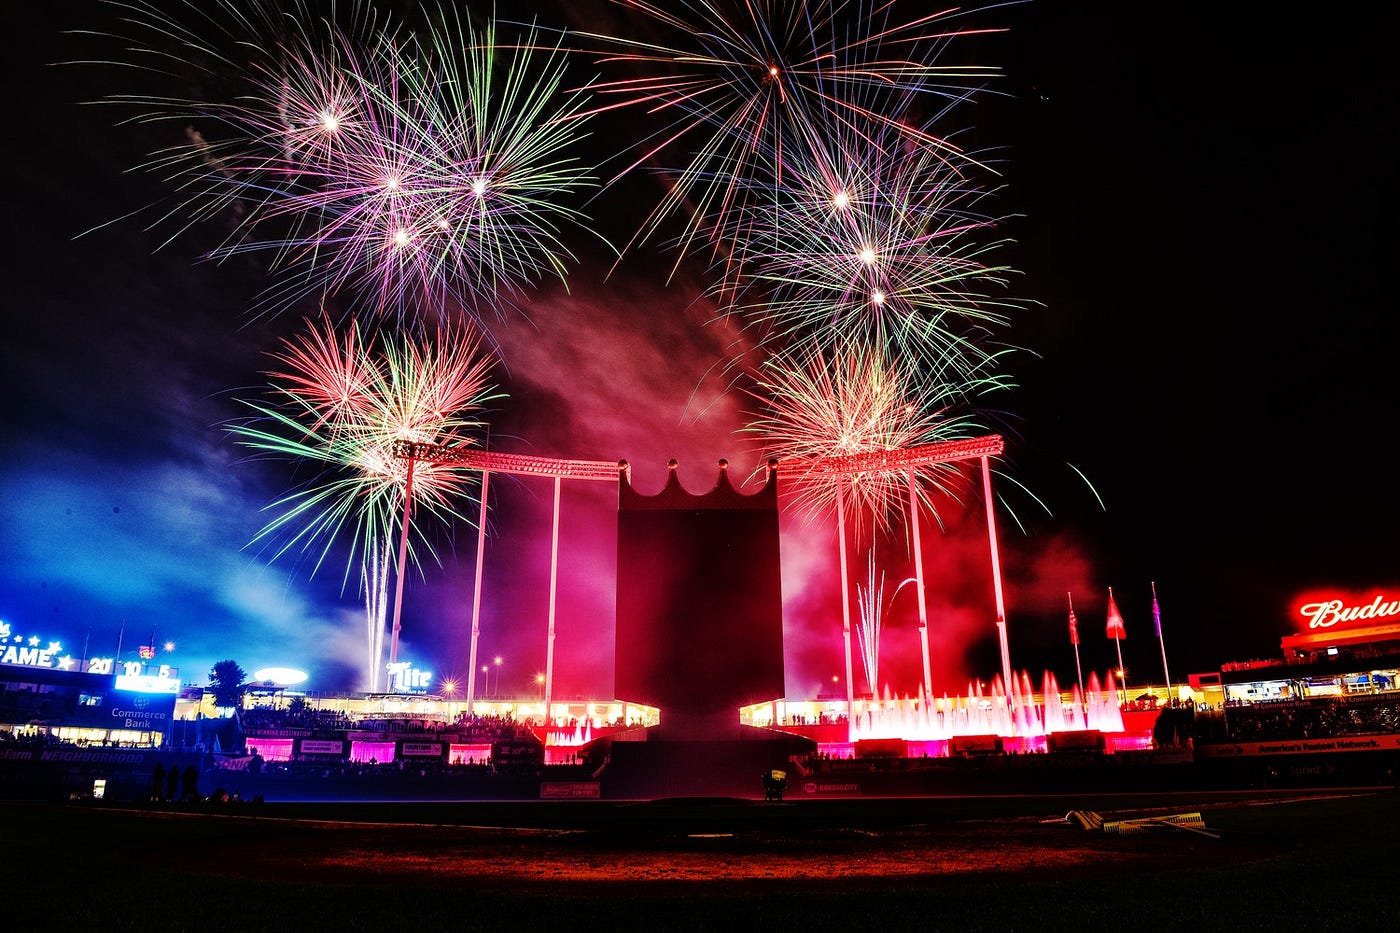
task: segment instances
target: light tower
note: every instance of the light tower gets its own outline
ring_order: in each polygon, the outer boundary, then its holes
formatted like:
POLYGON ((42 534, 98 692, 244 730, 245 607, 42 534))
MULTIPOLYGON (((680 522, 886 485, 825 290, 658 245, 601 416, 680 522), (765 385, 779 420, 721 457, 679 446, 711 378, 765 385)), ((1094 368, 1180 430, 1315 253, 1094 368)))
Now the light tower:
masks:
POLYGON ((846 580, 844 505, 840 484, 843 477, 859 474, 908 475, 909 505, 919 607, 919 628, 923 666, 925 698, 932 695, 931 668, 929 653, 927 605, 923 573, 917 493, 917 474, 920 467, 980 458, 991 557, 997 628, 1005 693, 1010 696, 1012 680, 999 556, 995 526, 989 457, 1001 455, 1005 447, 1002 436, 993 434, 975 438, 955 440, 897 450, 869 452, 817 459, 793 459, 780 462, 780 468, 801 475, 833 478, 837 484, 838 535, 840 539, 844 640, 848 721, 854 719, 854 701, 850 631, 850 611, 846 580))
MULTIPOLYGON (((544 701, 547 720, 552 692, 558 562, 558 548, 561 484, 563 479, 618 482, 620 471, 626 471, 626 462, 560 459, 497 453, 469 447, 459 447, 420 442, 400 441, 394 444, 394 456, 409 460, 409 476, 415 460, 463 466, 480 471, 482 475, 468 672, 467 710, 470 715, 474 708, 478 644, 480 632, 480 600, 482 585, 489 476, 493 472, 533 476, 551 477, 554 481, 554 492, 550 584, 544 701)), ((402 587, 396 595, 394 641, 396 647, 402 587)), ((406 530, 409 517, 406 496, 404 522, 406 530)))

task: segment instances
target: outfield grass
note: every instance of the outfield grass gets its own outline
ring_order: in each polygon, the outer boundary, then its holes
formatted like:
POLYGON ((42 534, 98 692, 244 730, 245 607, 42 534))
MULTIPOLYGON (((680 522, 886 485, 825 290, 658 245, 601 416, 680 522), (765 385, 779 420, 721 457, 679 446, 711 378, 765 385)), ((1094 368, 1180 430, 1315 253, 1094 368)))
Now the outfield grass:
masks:
POLYGON ((1321 930, 1394 927, 1398 916, 1394 850, 1400 837, 1400 795, 1388 789, 1293 801, 1206 803, 1201 810, 1216 839, 1174 830, 1115 837, 1037 819, 1020 803, 1000 817, 994 802, 844 801, 839 808, 735 802, 677 801, 643 805, 585 804, 566 811, 533 805, 346 805, 141 812, 86 806, 5 805, 0 811, 4 824, 6 928, 66 930, 542 930, 867 930, 872 928, 984 930, 1321 930), (697 865, 707 866, 705 881, 678 880, 697 865))

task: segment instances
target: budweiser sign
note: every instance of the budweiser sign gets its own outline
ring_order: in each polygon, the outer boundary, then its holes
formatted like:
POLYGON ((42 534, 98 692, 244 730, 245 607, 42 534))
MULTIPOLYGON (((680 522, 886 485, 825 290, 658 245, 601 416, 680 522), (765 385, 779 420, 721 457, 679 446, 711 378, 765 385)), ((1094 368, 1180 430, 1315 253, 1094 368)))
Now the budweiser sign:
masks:
POLYGON ((1360 602, 1349 604, 1339 597, 1304 603, 1299 608, 1299 612, 1308 622, 1308 629, 1326 629, 1341 623, 1376 620, 1400 616, 1400 599, 1388 599, 1382 594, 1377 594, 1370 603, 1360 602))

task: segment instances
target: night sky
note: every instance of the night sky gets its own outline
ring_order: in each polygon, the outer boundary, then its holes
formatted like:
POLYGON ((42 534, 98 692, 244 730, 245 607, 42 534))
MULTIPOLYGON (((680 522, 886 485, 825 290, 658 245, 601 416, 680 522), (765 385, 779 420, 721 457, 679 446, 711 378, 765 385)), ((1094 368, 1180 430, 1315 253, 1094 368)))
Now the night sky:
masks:
MULTIPOLYGON (((1398 331, 1388 288, 1395 181, 1393 66, 1369 4, 1343 2, 1293 15, 1220 13, 1218 4, 1030 3, 989 10, 978 19, 1009 31, 980 40, 978 61, 1004 69, 997 91, 971 109, 975 137, 1002 145, 1000 205, 1015 243, 1013 292, 1033 303, 1016 318, 1015 392, 998 403, 1009 413, 998 522, 1014 668, 1074 677, 1064 598, 1073 592, 1086 670, 1106 671, 1116 660, 1102 625, 1110 585, 1126 620, 1129 681, 1162 680, 1150 609, 1155 581, 1173 679, 1243 658, 1277 656, 1298 594, 1328 586, 1366 592, 1398 585, 1391 532, 1400 505, 1391 465, 1392 351, 1398 331)), ((250 543, 289 480, 280 464, 248 460, 222 427, 260 387, 269 349, 300 323, 296 314, 249 318, 265 280, 255 259, 201 262, 219 232, 197 228, 174 240, 148 208, 170 197, 169 181, 134 169, 175 127, 118 124, 130 111, 82 104, 122 90, 129 77, 113 67, 54 64, 90 56, 101 42, 64 33, 111 23, 112 8, 83 1, 6 8, 9 194, 0 480, 0 617, 16 631, 96 656, 171 639, 182 679, 203 683, 213 662, 229 656, 250 672, 271 664, 308 669, 312 691, 357 687, 364 625, 355 572, 343 587, 344 556, 317 571, 293 557, 272 562, 250 543)), ((639 491, 659 490, 672 456, 692 492, 712 485, 722 456, 740 478, 756 463, 752 437, 737 435, 746 399, 719 390, 712 373, 733 333, 706 324, 705 269, 685 264, 667 281, 673 256, 658 248, 629 253, 614 273, 595 247, 583 242, 566 290, 548 282, 497 326, 508 396, 491 418, 493 450, 629 462, 639 491)), ((524 692, 544 667, 551 484, 495 475, 482 616, 482 659, 503 655, 503 691, 524 692)), ((616 502, 611 486, 565 485, 555 695, 611 695, 616 502)), ((976 507, 925 531, 937 689, 953 693, 999 672, 985 530, 976 507)), ((842 669, 833 528, 787 518, 783 549, 788 697, 810 697, 842 669)), ((444 563, 407 582, 402 658, 465 679, 476 532, 459 527, 443 537, 444 563)), ((912 600, 902 595, 888 613, 881 675, 899 692, 918 680, 912 600)), ((588 208, 616 242, 655 191, 609 190, 588 208)), ((595 2, 569 5, 579 21, 618 14, 595 2)))

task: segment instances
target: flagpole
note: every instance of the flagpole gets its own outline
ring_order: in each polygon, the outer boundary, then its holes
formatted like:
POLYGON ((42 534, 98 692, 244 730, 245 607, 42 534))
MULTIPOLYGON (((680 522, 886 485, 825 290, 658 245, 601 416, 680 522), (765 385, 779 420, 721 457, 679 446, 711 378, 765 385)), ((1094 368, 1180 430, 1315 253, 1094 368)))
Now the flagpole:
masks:
POLYGON ((1155 581, 1151 582, 1153 614, 1155 627, 1161 649, 1164 674, 1164 679, 1167 685, 1168 701, 1171 701, 1172 683, 1169 673, 1160 616, 1160 610, 1155 588, 1155 581))
POLYGON ((1074 648, 1076 662, 1077 678, 1080 693, 1081 703, 1084 699, 1084 691, 1077 625, 1072 604, 1072 594, 1067 592, 1072 636, 1071 640, 1074 648))
POLYGON ((1120 702, 1126 703, 1126 673, 1122 658, 1121 649, 1121 639, 1114 638, 1117 648, 1117 653, 1119 665, 1118 670, 1119 675, 1120 697, 1120 702))
POLYGON ((983 455, 981 461, 986 517, 990 548, 996 610, 996 623, 998 627, 1005 697, 1010 704, 1014 685, 1012 678, 1003 590, 995 523, 991 477, 988 457, 983 455))
POLYGON ((1126 703, 1126 672, 1122 658, 1121 645, 1123 630, 1121 615, 1117 610, 1111 586, 1109 586, 1109 598, 1110 614, 1118 616, 1116 628, 1114 630, 1114 638, 1117 651, 1120 694, 1120 705, 1126 703))

